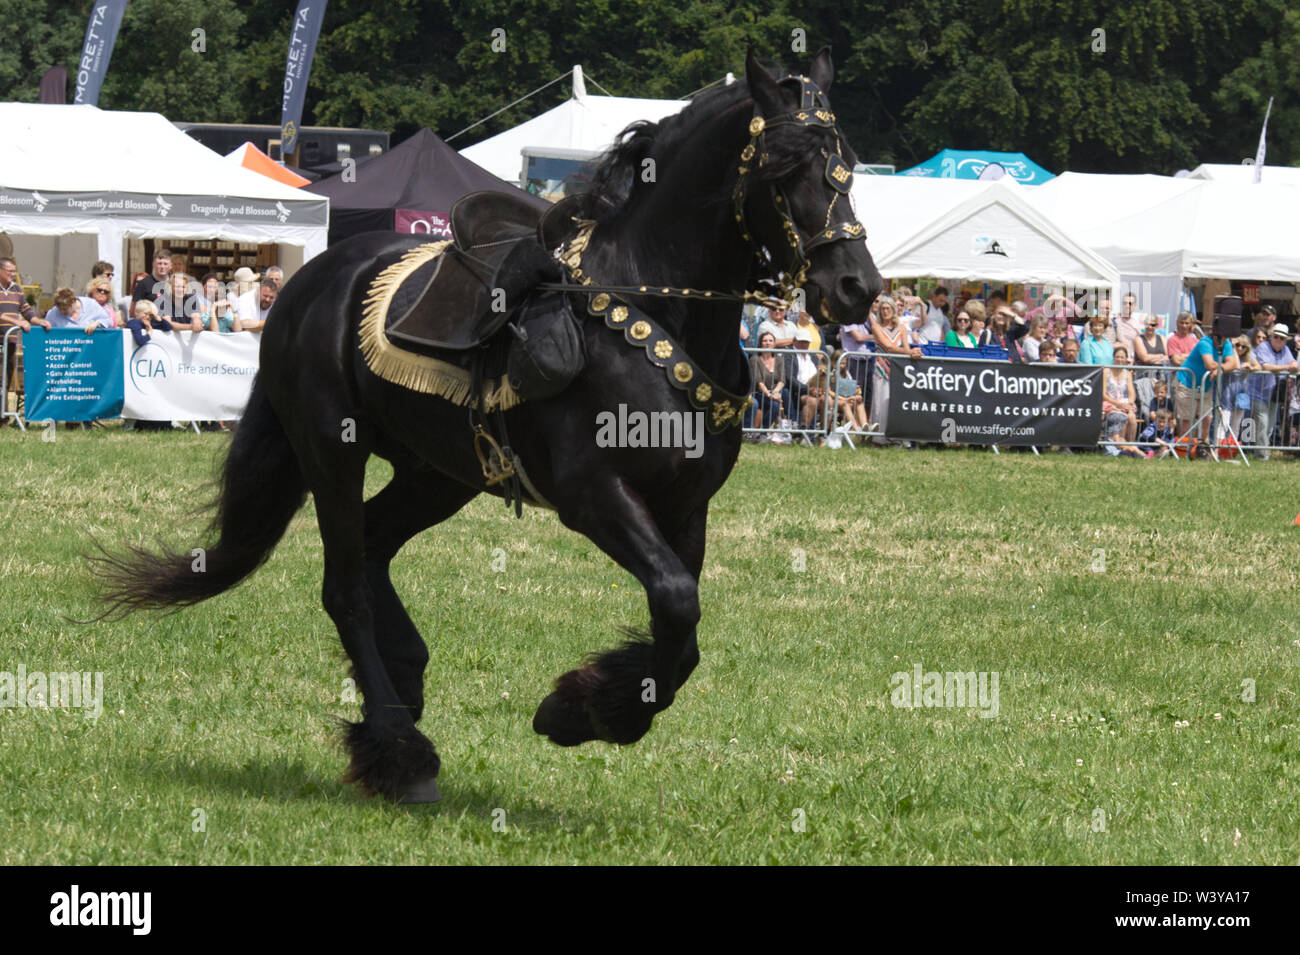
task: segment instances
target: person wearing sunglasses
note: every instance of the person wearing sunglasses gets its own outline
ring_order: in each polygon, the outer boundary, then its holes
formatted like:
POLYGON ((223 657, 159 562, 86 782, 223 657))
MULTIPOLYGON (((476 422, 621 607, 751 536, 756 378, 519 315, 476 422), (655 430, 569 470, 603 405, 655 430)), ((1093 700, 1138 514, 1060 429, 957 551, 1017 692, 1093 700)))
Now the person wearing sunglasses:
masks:
POLYGON ((112 300, 112 293, 111 280, 102 276, 91 278, 86 287, 86 298, 90 299, 104 314, 101 324, 104 328, 113 329, 123 327, 123 323, 119 312, 112 300))
POLYGON ((972 331, 972 319, 967 309, 960 309, 953 320, 953 327, 946 333, 944 343, 947 347, 958 348, 977 348, 977 340, 972 331))

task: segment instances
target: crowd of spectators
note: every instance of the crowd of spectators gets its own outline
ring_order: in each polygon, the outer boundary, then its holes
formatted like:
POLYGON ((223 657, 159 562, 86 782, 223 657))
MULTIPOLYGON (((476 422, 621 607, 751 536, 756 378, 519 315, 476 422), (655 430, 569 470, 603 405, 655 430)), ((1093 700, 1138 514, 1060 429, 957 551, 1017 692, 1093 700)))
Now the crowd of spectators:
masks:
MULTIPOLYGON (((88 334, 115 329, 129 329, 137 346, 145 344, 155 332, 193 331, 226 334, 263 330, 283 282, 283 269, 272 265, 263 276, 246 267, 237 269, 228 283, 213 272, 198 279, 186 273, 183 258, 162 247, 154 252, 151 271, 135 275, 129 307, 125 316, 114 300, 115 267, 105 260, 94 263, 82 296, 69 287, 58 287, 52 297, 52 305, 42 316, 28 300, 18 280, 18 265, 12 257, 0 257, 0 335, 13 326, 29 333, 34 328, 79 328, 88 334)), ((21 357, 22 339, 10 341, 5 358, 7 389, 17 401, 23 390, 21 357)), ((9 395, 0 395, 8 403, 9 395)))
POLYGON ((745 309, 739 332, 741 345, 750 351, 755 373, 755 402, 744 424, 753 431, 838 429, 870 432, 875 443, 885 443, 891 362, 874 357, 883 353, 921 358, 923 348, 970 349, 973 357, 1029 363, 1090 364, 1104 366, 1102 443, 1109 454, 1150 456, 1167 453, 1170 433, 1208 440, 1210 428, 1217 422, 1216 438, 1243 433, 1243 422, 1251 422, 1242 444, 1300 443, 1300 397, 1296 377, 1300 334, 1277 321, 1276 309, 1266 304, 1254 313, 1252 330, 1229 341, 1201 328, 1190 311, 1178 314, 1173 334, 1165 335, 1166 317, 1139 311, 1136 295, 1125 294, 1113 319, 1108 301, 1088 311, 1065 295, 1053 294, 1035 308, 997 296, 951 301, 948 290, 940 285, 924 300, 904 286, 877 298, 863 324, 817 327, 805 311, 775 299, 745 309), (815 361, 804 355, 763 353, 768 348, 821 352, 815 361))

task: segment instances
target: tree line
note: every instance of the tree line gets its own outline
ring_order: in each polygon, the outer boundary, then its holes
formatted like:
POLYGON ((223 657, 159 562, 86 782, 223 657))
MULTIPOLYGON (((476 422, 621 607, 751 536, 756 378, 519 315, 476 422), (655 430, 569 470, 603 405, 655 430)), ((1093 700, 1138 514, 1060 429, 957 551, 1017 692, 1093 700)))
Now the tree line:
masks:
MULTIPOLYGON (((831 101, 861 160, 909 166, 946 147, 1023 151, 1052 171, 1171 173, 1204 162, 1236 163, 1254 155, 1267 99, 1276 96, 1268 136, 1269 164, 1300 164, 1300 12, 1284 0, 1134 0, 1126 5, 1076 0, 652 0, 330 0, 313 67, 303 123, 388 129, 397 141, 426 125, 445 138, 579 64, 593 81, 588 92, 656 98, 682 98, 732 72, 741 75, 748 45, 766 60, 799 69, 821 45, 832 45, 838 70, 831 101)), ((100 108, 159 111, 173 121, 277 123, 293 2, 289 0, 130 0, 100 98, 100 108)), ((13 101, 36 101, 40 76, 55 64, 74 74, 91 5, 87 0, 0 0, 0 90, 13 101)), ((452 141, 459 148, 519 123, 569 96, 569 83, 561 82, 452 141)))

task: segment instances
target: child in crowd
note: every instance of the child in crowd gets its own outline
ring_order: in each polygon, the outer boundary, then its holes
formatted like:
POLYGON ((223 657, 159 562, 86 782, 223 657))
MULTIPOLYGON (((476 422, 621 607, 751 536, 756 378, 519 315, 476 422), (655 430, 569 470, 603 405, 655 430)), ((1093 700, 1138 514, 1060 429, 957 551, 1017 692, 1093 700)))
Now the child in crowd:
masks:
POLYGON ((1132 445, 1120 443, 1126 440, 1124 436, 1127 424, 1127 417, 1121 413, 1111 413, 1106 416, 1106 424, 1104 440, 1113 443, 1103 446, 1104 453, 1113 456, 1123 456, 1137 458, 1143 458, 1148 456, 1132 445))
POLYGON ((1044 339, 1039 347, 1039 362, 1050 363, 1057 363, 1058 359, 1058 346, 1056 342, 1051 339, 1044 339))
POLYGON ((867 417, 861 389, 852 374, 839 374, 844 368, 842 360, 845 353, 842 349, 835 352, 832 359, 833 366, 837 369, 836 400, 838 418, 852 431, 867 431, 867 417))
MULTIPOLYGON (((1173 415, 1170 409, 1163 407, 1155 411, 1153 420, 1140 435, 1140 441, 1145 442, 1156 442, 1160 444, 1159 454, 1161 458, 1174 453, 1173 443, 1175 439, 1175 432, 1173 415)), ((1146 453, 1147 459, 1156 456, 1156 449, 1149 449, 1146 453)))
POLYGON ((141 346, 150 340, 152 330, 156 328, 169 332, 173 331, 173 327, 167 319, 161 317, 155 304, 151 301, 142 299, 134 303, 132 317, 127 323, 136 345, 141 346))

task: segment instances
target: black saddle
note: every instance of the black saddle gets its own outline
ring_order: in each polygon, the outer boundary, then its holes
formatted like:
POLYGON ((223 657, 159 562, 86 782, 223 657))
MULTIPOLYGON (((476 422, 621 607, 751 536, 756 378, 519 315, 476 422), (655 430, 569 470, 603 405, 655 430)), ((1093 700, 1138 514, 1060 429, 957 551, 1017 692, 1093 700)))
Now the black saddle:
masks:
POLYGON ((524 304, 539 283, 560 281, 564 268, 539 242, 542 209, 523 195, 480 190, 459 199, 450 214, 454 241, 436 258, 413 271, 395 292, 388 310, 386 329, 389 338, 427 347, 460 351, 473 348, 491 339, 524 304))

